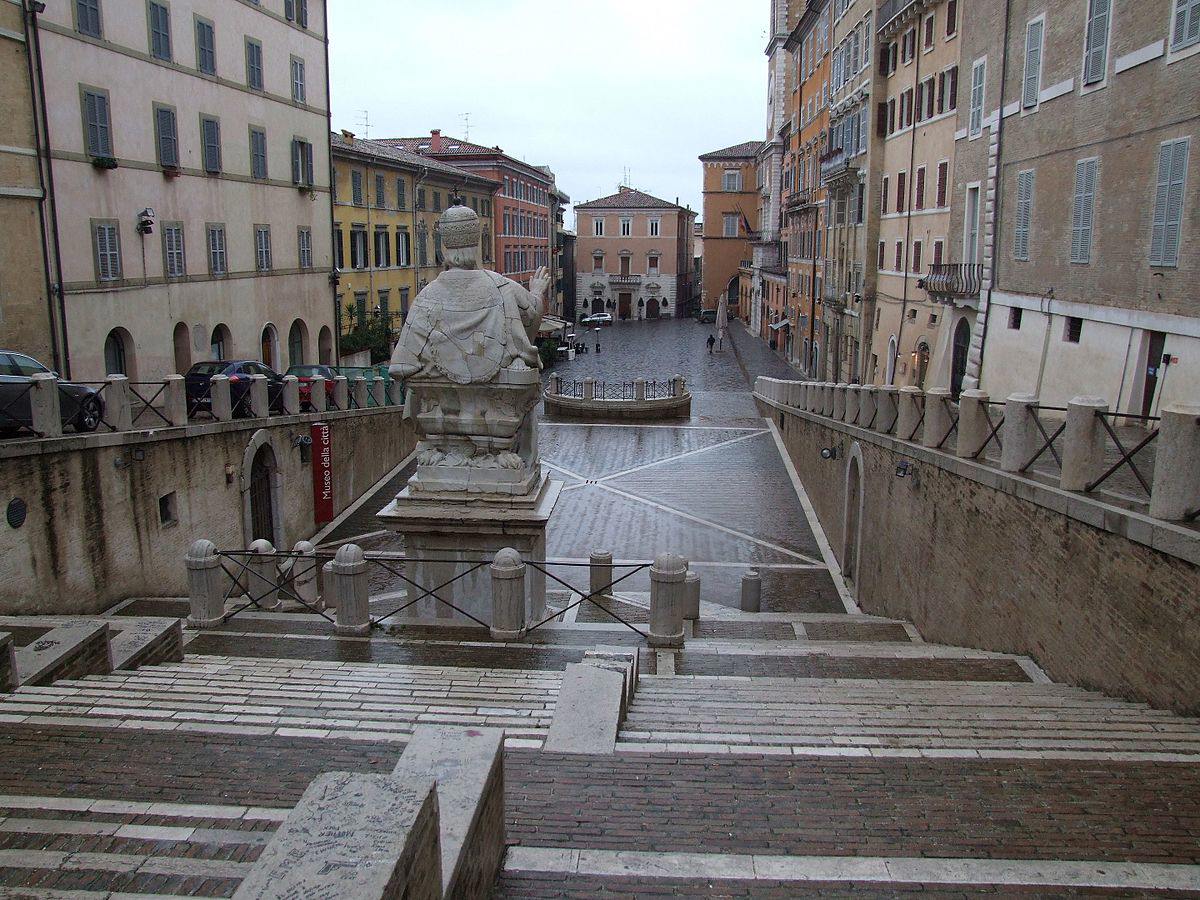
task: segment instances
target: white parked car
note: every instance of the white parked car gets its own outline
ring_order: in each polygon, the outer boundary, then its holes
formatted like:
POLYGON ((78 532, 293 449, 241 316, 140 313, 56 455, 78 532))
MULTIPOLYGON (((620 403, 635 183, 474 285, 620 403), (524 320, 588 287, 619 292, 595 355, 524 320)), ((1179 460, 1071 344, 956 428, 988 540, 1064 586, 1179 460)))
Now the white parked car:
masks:
POLYGON ((611 314, 606 312, 590 314, 582 319, 579 324, 583 325, 600 326, 613 324, 613 318, 611 314))

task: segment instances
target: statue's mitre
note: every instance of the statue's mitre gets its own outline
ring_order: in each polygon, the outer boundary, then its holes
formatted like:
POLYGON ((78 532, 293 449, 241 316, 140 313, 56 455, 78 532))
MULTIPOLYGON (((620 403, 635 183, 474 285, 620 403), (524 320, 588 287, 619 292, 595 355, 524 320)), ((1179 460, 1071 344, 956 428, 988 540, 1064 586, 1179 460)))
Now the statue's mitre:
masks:
POLYGON ((479 246, 481 231, 480 219, 473 209, 464 205, 455 205, 448 208, 441 216, 439 222, 443 248, 450 249, 474 248, 479 246))

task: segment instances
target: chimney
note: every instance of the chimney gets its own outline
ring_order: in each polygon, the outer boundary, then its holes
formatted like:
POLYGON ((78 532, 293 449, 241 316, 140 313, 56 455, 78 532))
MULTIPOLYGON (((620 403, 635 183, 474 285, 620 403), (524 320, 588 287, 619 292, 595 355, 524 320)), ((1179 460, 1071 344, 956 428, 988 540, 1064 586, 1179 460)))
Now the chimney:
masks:
POLYGON ((627 185, 622 184, 618 186, 618 193, 625 193, 630 191, 633 189, 627 185))
POLYGON ((443 149, 442 134, 440 129, 431 129, 430 152, 435 153, 440 153, 443 149))
POLYGON ((353 142, 355 138, 355 134, 347 129, 341 129, 342 138, 349 142, 353 142))

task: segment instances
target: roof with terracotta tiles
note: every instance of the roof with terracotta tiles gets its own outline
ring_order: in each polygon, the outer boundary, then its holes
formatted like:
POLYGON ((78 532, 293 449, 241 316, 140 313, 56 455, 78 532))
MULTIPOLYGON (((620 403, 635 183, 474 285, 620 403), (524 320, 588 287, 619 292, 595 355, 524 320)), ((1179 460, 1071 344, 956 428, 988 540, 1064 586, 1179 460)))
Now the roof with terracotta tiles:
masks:
POLYGON ((491 187, 499 184, 495 181, 455 166, 382 141, 355 138, 349 139, 342 134, 334 132, 331 136, 332 151, 336 155, 340 152, 371 156, 412 168, 425 168, 434 173, 491 187))
POLYGON ((755 157, 763 145, 764 141, 751 141, 703 154, 698 158, 703 161, 726 159, 751 159, 755 157))
POLYGON ((669 202, 635 189, 629 188, 618 193, 576 205, 575 210, 598 209, 683 209, 679 204, 669 202))

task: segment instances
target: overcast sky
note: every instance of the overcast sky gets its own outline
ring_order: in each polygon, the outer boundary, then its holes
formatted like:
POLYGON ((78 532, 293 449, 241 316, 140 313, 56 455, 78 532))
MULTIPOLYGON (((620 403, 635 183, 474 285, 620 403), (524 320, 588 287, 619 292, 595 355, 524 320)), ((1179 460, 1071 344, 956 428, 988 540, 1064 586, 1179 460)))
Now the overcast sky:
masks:
POLYGON ((463 114, 470 112, 470 139, 554 170, 559 184, 577 203, 614 193, 628 167, 630 184, 657 196, 702 210, 699 154, 765 136, 767 2, 763 0, 496 0, 329 0, 333 127, 363 135, 362 110, 370 111, 370 137, 416 136, 438 127, 447 135, 465 137, 463 114))

